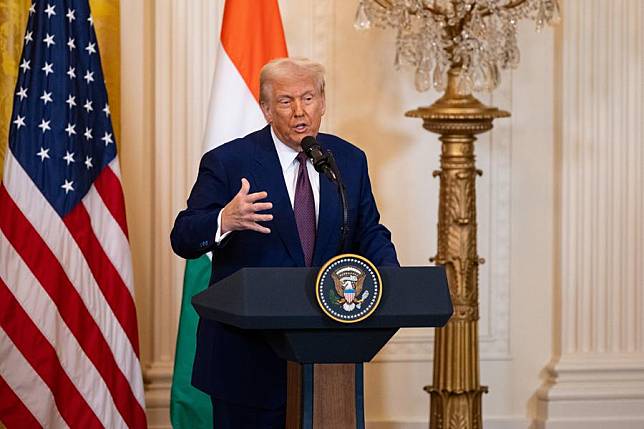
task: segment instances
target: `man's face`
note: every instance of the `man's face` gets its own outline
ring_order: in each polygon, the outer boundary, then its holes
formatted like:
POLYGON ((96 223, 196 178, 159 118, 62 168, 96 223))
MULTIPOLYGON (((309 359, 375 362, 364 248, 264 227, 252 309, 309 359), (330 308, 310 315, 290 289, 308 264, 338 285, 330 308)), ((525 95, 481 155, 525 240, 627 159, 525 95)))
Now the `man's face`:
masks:
POLYGON ((277 137, 284 143, 297 151, 301 150, 300 141, 306 136, 316 136, 319 130, 321 119, 325 111, 325 95, 320 93, 312 77, 304 77, 295 75, 272 81, 268 89, 269 94, 268 99, 261 105, 265 118, 271 125, 277 137))

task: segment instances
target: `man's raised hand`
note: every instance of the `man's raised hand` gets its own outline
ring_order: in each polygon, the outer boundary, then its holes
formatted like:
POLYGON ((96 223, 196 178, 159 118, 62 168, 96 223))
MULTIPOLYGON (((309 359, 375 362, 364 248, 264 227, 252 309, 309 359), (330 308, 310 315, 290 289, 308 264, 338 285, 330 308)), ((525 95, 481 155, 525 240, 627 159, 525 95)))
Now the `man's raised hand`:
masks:
POLYGON ((241 188, 234 198, 223 208, 221 218, 221 233, 224 234, 230 231, 251 230, 266 234, 270 234, 271 230, 257 223, 273 220, 273 214, 258 214, 258 212, 272 209, 272 202, 258 202, 264 199, 269 195, 265 191, 249 194, 250 184, 246 178, 242 178, 241 183, 241 188))

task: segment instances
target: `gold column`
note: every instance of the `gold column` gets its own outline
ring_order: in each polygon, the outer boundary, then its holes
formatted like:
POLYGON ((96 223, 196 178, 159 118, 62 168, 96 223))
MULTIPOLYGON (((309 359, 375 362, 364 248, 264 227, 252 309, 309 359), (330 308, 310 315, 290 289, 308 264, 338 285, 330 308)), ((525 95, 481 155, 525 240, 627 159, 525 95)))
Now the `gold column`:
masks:
POLYGON ((476 135, 492 129, 492 122, 495 118, 508 117, 509 113, 483 104, 471 95, 459 95, 456 91, 459 69, 455 67, 448 72, 448 86, 445 94, 432 105, 407 112, 405 116, 423 118, 423 128, 440 135, 442 146, 440 170, 433 172, 434 177, 440 177, 440 193, 438 223, 438 253, 432 261, 445 266, 454 310, 453 316, 444 328, 435 329, 433 385, 424 387, 430 394, 430 429, 482 429, 481 400, 482 394, 487 392, 487 386, 480 386, 478 340, 478 266, 482 261, 477 254, 477 238, 475 178, 483 172, 475 168, 474 144, 476 135))

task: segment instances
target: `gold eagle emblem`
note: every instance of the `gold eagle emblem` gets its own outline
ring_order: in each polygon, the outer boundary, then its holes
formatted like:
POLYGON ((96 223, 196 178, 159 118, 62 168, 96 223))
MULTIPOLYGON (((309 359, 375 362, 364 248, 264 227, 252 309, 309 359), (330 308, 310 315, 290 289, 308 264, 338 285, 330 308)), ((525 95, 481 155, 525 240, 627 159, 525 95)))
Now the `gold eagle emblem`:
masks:
POLYGON ((334 283, 336 292, 340 298, 337 301, 338 304, 342 304, 346 303, 350 304, 354 302, 359 305, 366 297, 361 297, 361 293, 363 288, 363 284, 366 277, 366 273, 362 272, 356 276, 346 276, 341 278, 336 272, 332 272, 331 276, 334 283))

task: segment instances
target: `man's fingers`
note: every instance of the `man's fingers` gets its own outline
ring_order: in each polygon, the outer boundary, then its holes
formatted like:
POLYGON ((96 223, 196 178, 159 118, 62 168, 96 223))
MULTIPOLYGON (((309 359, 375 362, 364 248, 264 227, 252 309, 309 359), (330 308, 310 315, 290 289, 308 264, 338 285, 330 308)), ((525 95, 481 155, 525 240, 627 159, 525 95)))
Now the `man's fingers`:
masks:
POLYGON ((249 225, 248 229, 261 233, 266 234, 270 234, 271 230, 268 228, 260 225, 256 223, 253 223, 249 225))
POLYGON ((253 203, 253 202, 267 198, 268 195, 266 191, 263 191, 259 192, 246 195, 246 201, 249 202, 253 203))
POLYGON ((250 189, 250 184, 246 178, 242 178, 241 181, 241 187, 239 193, 241 195, 247 195, 250 189))
POLYGON ((262 203, 256 203, 252 204, 252 208, 254 212, 268 210, 272 209, 273 206, 271 202, 266 202, 262 203))
POLYGON ((255 214, 252 219, 256 222, 263 222, 270 221, 273 219, 273 215, 271 214, 255 214))
POLYGON ((257 192, 255 193, 249 194, 250 186, 250 182, 245 178, 241 178, 241 187, 238 193, 238 195, 244 196, 246 201, 252 203, 259 200, 267 198, 268 195, 266 191, 257 192))
POLYGON ((272 208, 272 203, 241 203, 239 212, 242 218, 251 218, 257 212, 269 210, 272 208))

